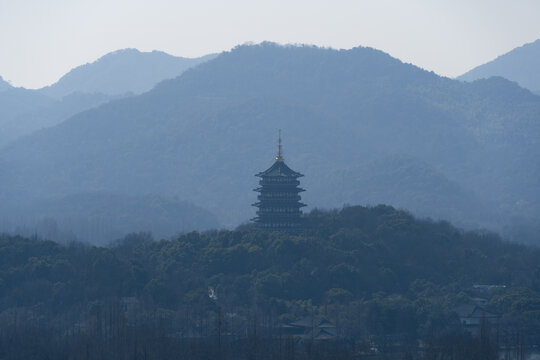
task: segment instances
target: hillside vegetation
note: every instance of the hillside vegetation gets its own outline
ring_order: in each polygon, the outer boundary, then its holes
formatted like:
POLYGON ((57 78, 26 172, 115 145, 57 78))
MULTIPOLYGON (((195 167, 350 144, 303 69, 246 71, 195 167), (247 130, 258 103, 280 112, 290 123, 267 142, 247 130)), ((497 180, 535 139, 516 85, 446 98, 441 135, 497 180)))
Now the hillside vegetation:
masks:
MULTIPOLYGON (((97 358, 137 340, 145 342, 156 358, 166 357, 154 345, 169 343, 170 349, 183 344, 179 339, 195 339, 190 351, 207 338, 214 352, 218 350, 217 330, 237 339, 252 339, 259 326, 260 337, 279 324, 309 315, 323 316, 338 325, 339 337, 357 344, 369 341, 382 350, 396 339, 414 349, 421 343, 428 344, 455 335, 455 346, 465 346, 469 338, 452 310, 457 306, 473 302, 473 284, 492 284, 500 286, 485 294, 489 309, 502 315, 501 329, 525 331, 531 339, 538 334, 537 324, 540 311, 540 251, 502 242, 495 234, 466 232, 446 223, 417 220, 408 213, 383 205, 370 208, 351 207, 329 212, 314 211, 306 217, 304 230, 296 234, 257 231, 249 226, 232 231, 183 234, 174 240, 153 241, 145 234, 132 234, 110 248, 77 245, 62 246, 50 241, 4 236, 0 237, 0 343, 7 340, 1 334, 29 334, 46 330, 46 336, 24 342, 44 351, 78 351, 83 348, 97 358), (74 341, 79 345, 73 349, 65 348, 74 341)), ((17 349, 17 336, 10 336, 10 349, 17 349)), ((128 354, 139 346, 134 343, 128 354)))

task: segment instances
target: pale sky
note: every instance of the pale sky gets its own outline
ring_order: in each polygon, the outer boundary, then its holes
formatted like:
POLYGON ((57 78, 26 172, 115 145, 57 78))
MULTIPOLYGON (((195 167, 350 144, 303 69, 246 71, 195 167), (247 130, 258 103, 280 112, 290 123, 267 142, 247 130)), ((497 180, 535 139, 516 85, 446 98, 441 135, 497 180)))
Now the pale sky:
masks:
POLYGON ((371 1, 355 0, 264 0, 90 0, 0 0, 0 75, 16 86, 36 88, 53 83, 72 68, 94 60, 111 51, 131 47, 143 51, 160 50, 177 56, 194 57, 230 49, 236 45, 251 42, 272 41, 284 44, 299 43, 347 49, 357 46, 370 46, 384 51, 397 58, 445 76, 454 77, 507 51, 540 38, 540 0, 375 0, 371 1))

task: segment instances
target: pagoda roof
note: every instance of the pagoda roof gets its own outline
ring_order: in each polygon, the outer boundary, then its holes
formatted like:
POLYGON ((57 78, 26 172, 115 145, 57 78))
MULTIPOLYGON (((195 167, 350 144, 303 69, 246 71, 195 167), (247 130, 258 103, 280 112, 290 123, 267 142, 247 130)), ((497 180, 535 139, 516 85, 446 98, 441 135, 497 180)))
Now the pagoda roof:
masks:
POLYGON ((296 172, 287 166, 283 160, 278 158, 271 167, 266 170, 255 175, 259 177, 267 177, 265 176, 274 177, 295 177, 295 178, 304 176, 303 174, 296 172))

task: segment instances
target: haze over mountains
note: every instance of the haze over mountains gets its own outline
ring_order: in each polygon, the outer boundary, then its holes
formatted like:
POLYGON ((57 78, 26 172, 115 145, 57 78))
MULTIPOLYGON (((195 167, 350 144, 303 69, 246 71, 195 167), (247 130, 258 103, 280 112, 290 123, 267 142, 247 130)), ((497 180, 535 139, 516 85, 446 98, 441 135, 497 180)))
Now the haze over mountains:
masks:
POLYGON ((192 204, 173 198, 165 198, 153 195, 130 196, 107 193, 94 192, 71 195, 56 198, 34 199, 26 203, 15 204, 11 209, 13 215, 10 219, 11 223, 0 223, 2 227, 15 229, 18 234, 29 237, 38 234, 47 239, 53 239, 59 242, 64 243, 76 240, 98 244, 106 244, 113 240, 121 238, 127 234, 141 232, 149 232, 158 239, 168 237, 185 231, 200 230, 219 227, 219 223, 214 215, 203 209, 192 204))
MULTIPOLYGON (((51 86, 36 90, 12 87, 9 83, 0 79, 0 148, 19 138, 40 129, 56 125, 73 115, 85 110, 93 108, 112 100, 125 97, 148 90, 162 80, 176 77, 188 68, 213 57, 213 55, 192 59, 176 57, 157 51, 146 53, 133 49, 126 49, 110 53, 92 63, 80 66, 72 70, 51 86)), ((176 199, 140 194, 132 196, 94 192, 87 192, 82 194, 40 198, 22 195, 14 197, 11 205, 3 208, 10 215, 0 217, 0 231, 15 231, 29 236, 35 234, 63 242, 75 239, 97 243, 105 243, 130 232, 151 231, 156 237, 163 237, 185 230, 204 229, 219 226, 215 216, 192 204, 176 199)))
POLYGON ((0 78, 0 125, 3 130, 0 134, 0 147, 5 145, 19 137, 29 134, 36 130, 58 124, 76 113, 98 106, 111 100, 136 94, 149 90, 160 81, 178 76, 187 69, 211 58, 213 55, 191 59, 177 57, 156 51, 146 53, 133 49, 125 49, 110 53, 92 63, 82 65, 72 70, 65 75, 55 84, 38 90, 30 90, 22 88, 14 88, 0 78))
POLYGON ((477 67, 458 77, 458 79, 466 81, 471 81, 483 78, 488 78, 494 76, 500 76, 516 82, 521 86, 528 89, 540 95, 540 38, 534 42, 526 44, 498 57, 492 61, 477 67))
POLYGON ((500 229, 519 220, 520 224, 536 224, 540 216, 539 196, 540 98, 501 77, 467 83, 441 77, 395 59, 380 51, 362 47, 341 51, 305 46, 282 46, 266 43, 260 45, 238 47, 183 73, 179 78, 166 81, 144 94, 114 101, 76 115, 59 125, 39 131, 4 148, 0 154, 0 184, 4 218, 9 217, 9 209, 22 199, 61 198, 70 194, 104 192, 129 196, 156 194, 166 198, 174 196, 209 210, 226 226, 234 226, 252 217, 254 212, 250 205, 255 201, 256 172, 263 170, 273 162, 277 129, 284 129, 285 159, 292 168, 305 174, 301 185, 308 190, 302 197, 312 207, 333 207, 348 203, 387 203, 412 210, 417 215, 448 219, 464 226, 500 229))

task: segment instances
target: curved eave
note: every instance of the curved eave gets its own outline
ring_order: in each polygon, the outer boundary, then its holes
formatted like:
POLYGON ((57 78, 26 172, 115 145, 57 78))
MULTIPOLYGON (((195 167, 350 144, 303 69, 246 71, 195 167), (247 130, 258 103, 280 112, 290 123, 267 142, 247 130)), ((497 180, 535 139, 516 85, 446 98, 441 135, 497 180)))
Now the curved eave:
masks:
POLYGON ((304 175, 293 170, 289 167, 281 160, 276 160, 272 166, 266 170, 258 173, 254 176, 260 177, 271 176, 271 177, 278 176, 288 177, 292 177, 296 178, 304 176, 304 175))

